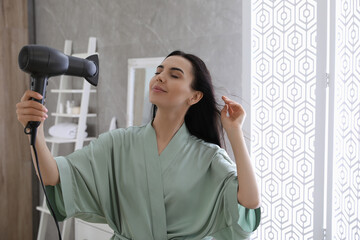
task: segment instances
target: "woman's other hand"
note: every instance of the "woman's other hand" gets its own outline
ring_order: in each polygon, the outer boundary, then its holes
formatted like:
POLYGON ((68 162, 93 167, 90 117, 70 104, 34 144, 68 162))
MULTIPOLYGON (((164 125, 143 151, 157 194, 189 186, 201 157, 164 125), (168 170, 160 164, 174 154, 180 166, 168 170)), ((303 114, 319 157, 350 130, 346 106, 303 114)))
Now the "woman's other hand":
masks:
POLYGON ((246 113, 242 106, 238 103, 232 100, 225 96, 222 96, 223 102, 224 100, 225 105, 221 112, 221 120, 223 127, 227 133, 228 132, 231 131, 235 129, 241 129, 246 116, 246 113))
POLYGON ((249 154, 245 142, 242 131, 242 125, 246 116, 246 114, 244 110, 240 104, 224 96, 222 98, 225 103, 225 105, 221 112, 221 120, 224 128, 230 141, 235 158, 237 168, 238 184, 238 191, 237 198, 239 203, 245 207, 251 209, 257 209, 260 205, 260 199, 259 190, 249 154))

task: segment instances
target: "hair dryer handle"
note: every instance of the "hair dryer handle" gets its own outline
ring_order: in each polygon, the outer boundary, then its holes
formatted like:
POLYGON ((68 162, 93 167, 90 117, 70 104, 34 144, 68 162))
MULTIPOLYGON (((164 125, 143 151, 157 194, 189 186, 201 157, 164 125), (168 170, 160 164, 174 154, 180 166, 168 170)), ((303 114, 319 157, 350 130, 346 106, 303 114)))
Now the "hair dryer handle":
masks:
POLYGON ((36 101, 44 105, 45 104, 46 92, 46 88, 48 84, 48 76, 39 76, 31 75, 31 84, 30 89, 42 95, 44 97, 40 100, 32 98, 31 99, 36 101))
MULTIPOLYGON (((48 82, 48 77, 46 76, 39 76, 31 75, 31 84, 30 89, 33 91, 37 92, 43 96, 43 98, 39 100, 39 99, 32 98, 30 99, 38 102, 44 105, 45 103, 46 93, 46 89, 48 82)), ((26 126, 24 130, 25 134, 31 134, 32 136, 32 141, 34 144, 35 140, 37 127, 40 125, 40 121, 29 121, 26 126)))

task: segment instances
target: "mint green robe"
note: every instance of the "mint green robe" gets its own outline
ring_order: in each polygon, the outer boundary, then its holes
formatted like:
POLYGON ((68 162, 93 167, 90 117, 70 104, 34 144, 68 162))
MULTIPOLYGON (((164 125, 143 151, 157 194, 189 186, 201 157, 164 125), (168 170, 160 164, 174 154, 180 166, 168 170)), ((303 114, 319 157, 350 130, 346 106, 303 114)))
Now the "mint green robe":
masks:
POLYGON ((147 126, 118 129, 102 134, 87 146, 65 157, 57 157, 56 160, 60 175, 60 183, 53 187, 47 185, 47 190, 58 220, 62 221, 66 218, 75 217, 91 222, 100 223, 106 223, 115 231, 112 239, 120 240, 131 239, 135 240, 196 239, 203 239, 207 236, 211 236, 218 240, 245 239, 258 227, 260 220, 260 209, 247 209, 237 203, 237 177, 236 166, 224 150, 213 144, 207 143, 191 135, 184 124, 173 137, 159 157, 157 150, 156 134, 150 122, 147 126))

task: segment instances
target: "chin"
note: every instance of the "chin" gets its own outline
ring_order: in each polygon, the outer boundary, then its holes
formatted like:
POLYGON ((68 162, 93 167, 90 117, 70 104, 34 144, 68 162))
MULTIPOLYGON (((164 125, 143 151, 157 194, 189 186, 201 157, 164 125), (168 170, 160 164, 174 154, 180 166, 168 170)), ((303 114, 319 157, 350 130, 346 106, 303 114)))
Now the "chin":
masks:
POLYGON ((156 102, 157 101, 153 101, 155 100, 150 96, 149 98, 149 102, 152 104, 157 105, 156 102))
POLYGON ((150 92, 149 98, 149 102, 153 104, 158 106, 159 105, 163 105, 162 102, 163 104, 165 99, 160 96, 155 96, 157 95, 153 96, 150 92))

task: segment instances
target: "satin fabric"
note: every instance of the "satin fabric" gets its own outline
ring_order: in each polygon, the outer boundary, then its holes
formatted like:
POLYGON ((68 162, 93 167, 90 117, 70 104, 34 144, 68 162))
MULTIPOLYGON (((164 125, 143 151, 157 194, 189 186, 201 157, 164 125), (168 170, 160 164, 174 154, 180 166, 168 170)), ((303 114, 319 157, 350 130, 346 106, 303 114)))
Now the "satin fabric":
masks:
POLYGON ((247 209, 237 203, 237 179, 236 166, 224 150, 213 144, 207 143, 191 135, 184 123, 160 155, 157 151, 156 133, 150 123, 144 126, 113 130, 101 135, 87 146, 65 157, 55 157, 60 175, 60 183, 55 186, 46 186, 56 216, 60 221, 70 217, 77 217, 89 222, 106 223, 114 230, 113 240, 120 240, 131 239, 135 240, 196 239, 212 239, 207 237, 211 236, 217 240, 247 239, 260 223, 260 209, 247 209))

